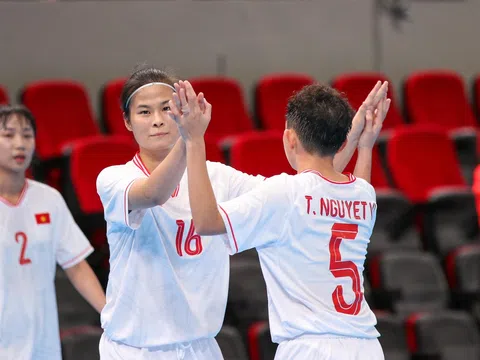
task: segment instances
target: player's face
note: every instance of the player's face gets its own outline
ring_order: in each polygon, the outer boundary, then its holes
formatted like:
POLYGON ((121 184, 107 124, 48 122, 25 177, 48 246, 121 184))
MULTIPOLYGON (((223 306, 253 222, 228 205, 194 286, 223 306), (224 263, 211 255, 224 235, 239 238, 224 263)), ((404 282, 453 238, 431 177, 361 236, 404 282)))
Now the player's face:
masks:
POLYGON ((153 85, 144 88, 134 95, 130 107, 130 122, 125 121, 126 128, 133 132, 135 138, 140 147, 155 152, 170 149, 174 146, 179 136, 179 132, 176 123, 168 115, 169 108, 168 101, 172 99, 173 90, 166 86, 160 85, 153 85))
POLYGON ((22 173, 29 167, 32 159, 35 147, 35 139, 33 129, 26 119, 21 116, 14 114, 9 117, 3 124, 0 124, 0 169, 10 173, 22 173))

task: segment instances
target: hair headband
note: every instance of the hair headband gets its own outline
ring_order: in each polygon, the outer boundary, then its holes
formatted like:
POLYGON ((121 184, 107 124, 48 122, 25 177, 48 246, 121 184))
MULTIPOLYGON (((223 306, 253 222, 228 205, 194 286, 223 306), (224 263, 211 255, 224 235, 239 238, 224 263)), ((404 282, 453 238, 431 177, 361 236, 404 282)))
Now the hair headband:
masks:
POLYGON ((172 86, 166 83, 160 82, 151 82, 153 83, 148 83, 139 87, 128 97, 126 102, 125 103, 124 109, 127 110, 130 102, 132 98, 137 92, 146 87, 148 87, 154 85, 161 85, 166 86, 172 89, 174 93, 175 92, 176 92, 175 88, 172 86))

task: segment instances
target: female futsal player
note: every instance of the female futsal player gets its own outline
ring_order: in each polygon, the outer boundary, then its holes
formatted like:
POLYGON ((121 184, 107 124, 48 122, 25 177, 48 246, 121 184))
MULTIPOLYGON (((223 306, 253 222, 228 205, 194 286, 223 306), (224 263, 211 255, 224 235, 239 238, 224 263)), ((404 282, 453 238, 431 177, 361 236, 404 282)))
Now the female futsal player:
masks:
POLYGON ((25 178, 25 173, 31 162, 35 147, 35 121, 30 111, 21 106, 0 106, 0 230, 1 236, 0 253, 0 358, 11 360, 23 359, 30 360, 61 360, 61 354, 54 279, 57 263, 62 266, 76 290, 100 313, 105 303, 105 296, 100 284, 90 267, 84 259, 94 250, 73 219, 61 195, 51 187, 25 178))
MULTIPOLYGON (((202 237, 196 234, 189 205, 185 142, 180 137, 176 123, 169 115, 173 100, 181 117, 210 118, 212 107, 201 93, 196 95, 190 83, 179 81, 159 69, 147 68, 135 72, 126 82, 121 99, 126 127, 132 131, 140 150, 131 161, 125 164, 104 169, 97 178, 97 189, 104 207, 110 253, 111 268, 107 288, 107 303, 101 315, 104 333, 100 342, 101 359, 178 359, 213 360, 222 359, 222 354, 214 338, 221 328, 227 300, 229 273, 229 257, 224 245, 208 236, 202 237), (191 113, 189 109, 202 109, 191 113), (190 103, 185 99, 187 93, 190 103)), ((250 190, 262 182, 265 178, 246 175, 220 163, 207 162, 208 172, 218 201, 232 199, 250 190)), ((365 113, 362 109, 357 115, 345 150, 334 159, 337 169, 342 170, 350 159, 364 125, 365 113)), ((379 83, 366 100, 372 106, 381 99, 386 88, 379 83)))

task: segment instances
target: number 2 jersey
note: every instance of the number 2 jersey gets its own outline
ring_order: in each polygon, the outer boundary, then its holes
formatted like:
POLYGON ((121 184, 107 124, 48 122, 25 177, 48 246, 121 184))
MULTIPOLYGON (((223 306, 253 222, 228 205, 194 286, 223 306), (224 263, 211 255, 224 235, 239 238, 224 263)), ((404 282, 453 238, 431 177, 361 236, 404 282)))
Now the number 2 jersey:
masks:
MULTIPOLYGON (((110 273, 106 293, 107 303, 101 314, 102 326, 109 339, 131 346, 142 348, 153 348, 171 344, 183 343, 216 336, 222 325, 227 301, 229 278, 229 256, 224 244, 215 237, 197 235, 193 226, 188 193, 188 173, 184 174, 177 188, 163 205, 141 210, 128 211, 128 192, 136 179, 149 177, 149 173, 137 154, 131 162, 104 169, 97 178, 97 189, 104 207, 110 253, 110 273)), ((247 192, 263 182, 264 178, 246 175, 220 163, 207 162, 208 171, 218 201, 228 200, 247 192)))
POLYGON ((51 187, 31 180, 27 180, 17 204, 13 204, 0 197, 0 359, 11 360, 61 360, 60 338, 54 280, 57 263, 64 269, 74 266, 93 252, 92 246, 76 224, 60 193, 51 187))
POLYGON ((223 237, 231 254, 253 248, 257 249, 268 292, 270 330, 273 341, 278 343, 307 335, 338 337, 377 338, 379 334, 375 328, 376 318, 364 298, 363 273, 367 248, 376 218, 376 198, 374 188, 365 181, 350 175, 350 180, 342 183, 329 181, 316 171, 309 170, 293 176, 284 174, 270 178, 252 191, 228 202, 218 204, 228 233, 223 237))

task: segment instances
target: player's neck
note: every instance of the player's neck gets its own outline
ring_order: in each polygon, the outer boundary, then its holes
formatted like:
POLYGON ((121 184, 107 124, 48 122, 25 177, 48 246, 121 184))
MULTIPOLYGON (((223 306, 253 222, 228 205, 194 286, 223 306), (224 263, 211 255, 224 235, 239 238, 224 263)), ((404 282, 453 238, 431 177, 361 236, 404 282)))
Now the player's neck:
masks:
POLYGON ((170 151, 169 149, 160 152, 156 152, 154 153, 145 149, 141 148, 139 152, 140 157, 143 163, 149 172, 150 173, 152 173, 159 164, 166 158, 170 151))
POLYGON ((333 157, 321 157, 313 155, 308 154, 304 154, 301 156, 297 156, 297 172, 300 173, 307 170, 314 170, 320 173, 324 177, 330 180, 338 182, 343 182, 348 180, 348 177, 336 171, 333 164, 333 157))
POLYGON ((21 194, 25 183, 25 175, 23 172, 19 173, 6 172, 6 171, 0 168, 0 197, 4 198, 13 203, 17 203, 16 202, 21 194))

